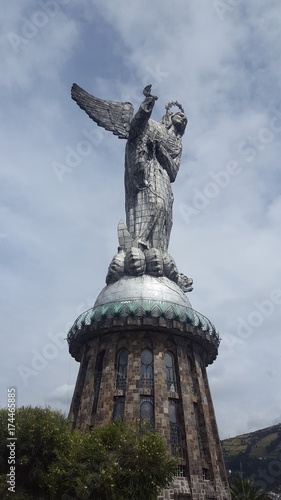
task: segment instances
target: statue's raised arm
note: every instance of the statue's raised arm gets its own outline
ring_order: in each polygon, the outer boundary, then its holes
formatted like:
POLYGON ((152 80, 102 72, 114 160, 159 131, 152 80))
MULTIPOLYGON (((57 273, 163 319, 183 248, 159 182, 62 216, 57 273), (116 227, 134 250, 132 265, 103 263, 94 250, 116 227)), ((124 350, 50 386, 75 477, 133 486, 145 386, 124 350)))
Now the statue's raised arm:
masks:
POLYGON ((183 108, 177 101, 173 101, 166 106, 166 112, 159 123, 151 119, 151 114, 157 98, 151 94, 151 85, 146 86, 143 92, 145 98, 134 116, 133 104, 126 102, 115 102, 100 99, 91 95, 74 83, 71 92, 72 97, 83 110, 100 126, 116 135, 120 138, 127 139, 125 158, 125 196, 126 226, 122 221, 118 226, 119 246, 119 252, 110 265, 106 283, 114 281, 124 274, 137 275, 147 273, 159 276, 164 275, 177 282, 186 290, 190 290, 190 280, 178 274, 174 261, 167 253, 172 225, 172 212, 173 198, 171 183, 175 181, 180 165, 182 149, 182 138, 187 124, 187 120, 183 108), (169 111, 174 106, 178 107, 179 111, 173 112, 169 111))

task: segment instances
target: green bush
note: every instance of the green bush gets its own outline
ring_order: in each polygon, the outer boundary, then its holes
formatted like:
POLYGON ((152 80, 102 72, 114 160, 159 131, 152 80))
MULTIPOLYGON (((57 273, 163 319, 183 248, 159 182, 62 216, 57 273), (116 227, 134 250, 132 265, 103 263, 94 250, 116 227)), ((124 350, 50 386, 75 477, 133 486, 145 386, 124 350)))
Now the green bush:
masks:
POLYGON ((10 467, 8 463, 9 449, 7 446, 8 413, 6 409, 0 409, 0 454, 1 458, 0 467, 1 480, 0 481, 0 497, 3 498, 25 499, 34 498, 38 499, 43 498, 49 498, 49 490, 47 480, 47 471, 51 463, 56 460, 56 450, 58 449, 62 451, 68 448, 71 434, 68 422, 65 416, 59 412, 46 408, 34 407, 21 407, 16 410, 14 422, 15 427, 16 447, 16 494, 12 493, 9 495, 7 492, 7 474, 10 467))
POLYGON ((177 467, 177 461, 167 453, 163 439, 158 435, 148 429, 128 426, 123 422, 113 422, 86 432, 71 430, 67 418, 59 412, 46 408, 21 407, 15 411, 16 459, 16 493, 8 493, 7 474, 9 470, 8 459, 7 436, 8 413, 5 409, 0 410, 0 498, 20 500, 51 500, 85 500, 91 499, 98 500, 152 500, 156 499, 158 491, 163 488, 171 481, 177 467))
POLYGON ((51 466, 49 475, 50 487, 54 499, 62 498, 64 493, 78 499, 112 500, 134 499, 143 500, 155 500, 158 491, 170 482, 177 467, 177 461, 168 455, 162 437, 152 432, 142 432, 138 429, 126 426, 123 422, 116 423, 114 422, 85 433, 73 432, 73 443, 68 454, 62 453, 58 454, 58 461, 51 466))

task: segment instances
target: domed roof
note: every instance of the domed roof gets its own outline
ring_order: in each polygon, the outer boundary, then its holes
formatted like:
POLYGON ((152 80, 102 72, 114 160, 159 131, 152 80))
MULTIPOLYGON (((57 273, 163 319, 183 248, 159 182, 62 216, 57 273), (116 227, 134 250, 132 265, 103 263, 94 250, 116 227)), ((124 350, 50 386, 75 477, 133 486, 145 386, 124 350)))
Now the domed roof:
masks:
POLYGON ((142 325, 143 328, 166 330, 186 336, 202 345, 207 354, 207 363, 212 363, 217 356, 219 341, 219 337, 214 326, 205 316, 194 310, 184 292, 176 283, 165 277, 156 277, 149 275, 137 276, 124 276, 117 281, 106 286, 99 294, 93 307, 81 314, 74 323, 68 334, 68 340, 70 353, 76 360, 81 360, 81 346, 90 339, 104 331, 113 331, 121 328, 131 330, 142 325))
POLYGON ((185 307, 192 308, 191 304, 183 291, 176 283, 165 277, 156 277, 149 275, 144 275, 137 277, 129 276, 125 276, 116 282, 106 286, 100 293, 97 298, 94 307, 105 305, 111 303, 121 302, 131 300, 139 301, 148 300, 155 302, 166 302, 185 307))

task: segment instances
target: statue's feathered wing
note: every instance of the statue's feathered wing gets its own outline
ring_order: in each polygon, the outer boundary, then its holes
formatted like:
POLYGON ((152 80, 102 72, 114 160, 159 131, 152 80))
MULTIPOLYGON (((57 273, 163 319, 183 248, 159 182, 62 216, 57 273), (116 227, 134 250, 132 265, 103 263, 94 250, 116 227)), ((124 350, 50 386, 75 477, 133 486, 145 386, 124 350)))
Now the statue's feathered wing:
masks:
POLYGON ((121 138, 127 139, 129 134, 131 120, 132 120, 134 110, 132 104, 128 102, 116 102, 100 99, 90 94, 74 83, 71 90, 72 99, 74 99, 81 109, 85 110, 89 117, 94 120, 97 124, 121 138))

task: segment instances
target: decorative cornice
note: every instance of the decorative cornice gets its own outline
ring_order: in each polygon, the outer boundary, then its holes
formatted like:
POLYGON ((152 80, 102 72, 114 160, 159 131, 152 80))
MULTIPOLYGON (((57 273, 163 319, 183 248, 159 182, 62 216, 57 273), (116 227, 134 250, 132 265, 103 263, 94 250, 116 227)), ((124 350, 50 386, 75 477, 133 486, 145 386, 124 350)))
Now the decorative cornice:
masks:
POLYGON ((166 320, 173 323, 173 328, 182 332, 186 330, 187 325, 201 331, 200 337, 204 340, 204 345, 211 344, 217 351, 220 341, 219 335, 214 326, 208 318, 191 308, 164 301, 144 300, 143 299, 114 302, 94 307, 84 312, 77 318, 69 332, 67 338, 71 353, 75 349, 73 345, 82 344, 84 338, 89 338, 89 332, 106 329, 108 332, 109 324, 113 324, 112 321, 117 320, 120 325, 124 322, 124 326, 127 325, 127 318, 135 318, 136 321, 142 319, 157 318, 166 320))

